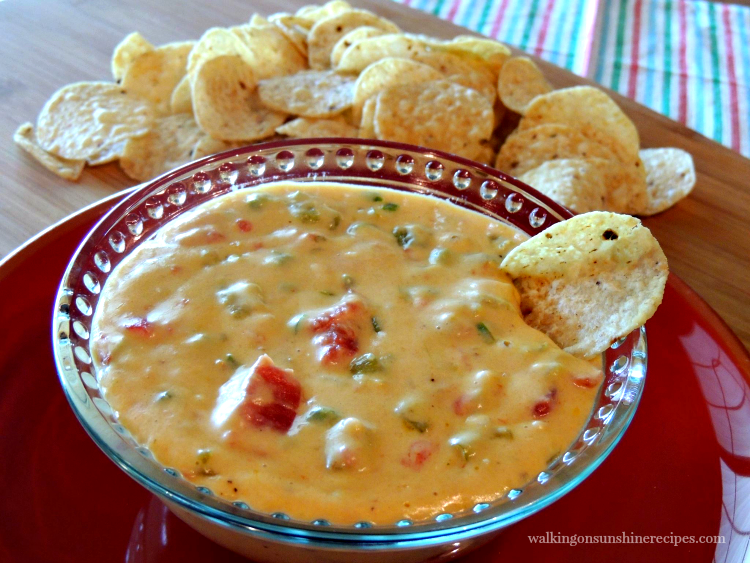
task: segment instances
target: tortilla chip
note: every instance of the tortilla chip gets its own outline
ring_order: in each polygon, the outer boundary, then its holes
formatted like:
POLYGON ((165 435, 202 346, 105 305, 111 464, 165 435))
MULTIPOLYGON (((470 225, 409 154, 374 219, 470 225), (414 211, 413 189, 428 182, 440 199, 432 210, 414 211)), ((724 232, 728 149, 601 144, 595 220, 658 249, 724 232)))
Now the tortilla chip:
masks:
POLYGON ((310 20, 314 22, 343 13, 352 9, 351 5, 344 0, 332 0, 322 6, 316 5, 310 5, 300 8, 296 13, 296 15, 310 20))
POLYGON ((156 48, 138 32, 133 32, 125 37, 115 48, 113 54, 111 62, 111 70, 115 81, 119 82, 123 77, 128 68, 134 60, 146 53, 153 51, 156 48))
POLYGON ((448 81, 447 80, 395 86, 378 94, 374 120, 376 138, 425 146, 474 159, 480 153, 482 143, 491 137, 494 117, 492 104, 481 94, 472 89, 448 81))
POLYGON ((120 160, 120 166, 128 176, 138 181, 144 181, 149 180, 182 164, 190 161, 193 153, 193 148, 199 138, 203 136, 192 116, 184 113, 170 116, 160 117, 155 120, 154 128, 146 135, 136 139, 132 139, 127 142, 122 156, 120 160))
POLYGON ((308 71, 289 76, 281 77, 260 81, 258 89, 260 99, 267 108, 300 116, 321 118, 340 114, 352 105, 355 78, 351 75, 341 74, 334 71, 308 71))
POLYGON ((272 24, 276 25, 285 36, 295 47, 306 60, 308 56, 307 37, 314 22, 305 18, 286 13, 280 13, 269 16, 269 20, 272 24))
POLYGON ((491 71, 474 57, 462 56, 451 53, 430 51, 425 53, 415 53, 412 58, 417 61, 430 66, 444 75, 446 79, 475 90, 485 95, 492 104, 496 100, 497 94, 495 85, 496 81, 491 71))
POLYGON ((498 76, 502 67, 511 55, 511 51, 506 45, 488 38, 466 35, 458 35, 450 41, 441 43, 436 46, 437 49, 460 55, 469 55, 477 57, 483 60, 493 71, 494 76, 498 76))
POLYGON ((607 94, 601 90, 588 86, 579 86, 554 91, 535 97, 526 108, 525 114, 518 127, 523 129, 546 123, 556 123, 565 124, 577 129, 586 136, 610 148, 623 163, 632 163, 638 160, 639 140, 638 133, 633 123, 607 94))
POLYGON ((539 166, 547 161, 558 159, 595 157, 605 159, 616 160, 614 153, 603 145, 585 136, 576 129, 568 125, 553 123, 547 123, 530 128, 519 129, 509 136, 501 148, 496 161, 495 167, 509 174, 517 177, 539 166))
POLYGON ((334 46, 330 58, 330 65, 333 69, 337 67, 346 49, 355 43, 364 39, 380 36, 386 34, 385 30, 369 26, 363 26, 352 30, 342 36, 334 46))
POLYGON ((261 27, 249 25, 235 27, 230 29, 240 40, 247 51, 242 56, 251 67, 258 80, 274 77, 294 74, 307 68, 307 62, 294 45, 277 27, 272 25, 261 27))
POLYGON ((599 168, 590 166, 591 160, 575 158, 551 160, 521 175, 519 179, 559 203, 578 213, 583 213, 599 210, 607 210, 606 199, 606 181, 605 176, 599 168))
POLYGON ((592 212, 558 223, 519 245, 504 258, 501 266, 511 277, 521 296, 521 310, 527 324, 545 333, 564 350, 579 357, 591 357, 601 353, 617 340, 645 323, 655 312, 662 299, 668 273, 667 260, 657 241, 637 218, 605 212, 592 212))
POLYGON ((175 87, 171 95, 170 102, 170 109, 172 114, 183 113, 193 113, 192 102, 192 97, 190 81, 188 75, 185 75, 179 83, 175 87))
POLYGON ((285 114, 275 112, 265 107, 259 99, 255 85, 253 71, 239 55, 217 57, 204 62, 197 70, 192 89, 193 105, 196 121, 202 130, 216 139, 227 141, 252 141, 265 138, 273 134, 276 128, 285 121, 285 114))
POLYGON ((402 84, 411 84, 443 79, 442 74, 430 66, 407 59, 391 58, 385 58, 368 66, 358 77, 354 86, 353 103, 353 115, 356 120, 361 114, 362 108, 367 99, 390 87, 402 84))
POLYGON ((103 165, 112 162, 117 161, 123 154, 126 141, 122 141, 113 145, 108 145, 104 147, 99 151, 93 155, 86 158, 86 164, 92 167, 103 165))
POLYGON ((336 43, 349 32, 359 27, 366 26, 377 28, 389 33, 396 33, 400 31, 395 24, 368 11, 355 9, 343 12, 334 16, 319 20, 311 29, 307 39, 308 43, 308 62, 311 69, 321 70, 330 68, 331 54, 336 43))
POLYGON ((346 123, 342 118, 320 119, 303 118, 301 117, 286 123, 281 126, 276 128, 276 132, 285 136, 294 138, 317 137, 357 137, 358 133, 358 129, 346 123))
POLYGON ((194 160, 232 149, 239 148, 246 144, 242 142, 230 142, 218 140, 206 135, 202 135, 192 149, 191 160, 194 160))
POLYGON ((197 69, 206 61, 221 56, 230 55, 239 55, 249 64, 254 63, 254 57, 249 53, 247 48, 236 34, 226 28, 209 28, 201 37, 195 45, 189 55, 187 65, 187 73, 190 77, 192 83, 197 69))
POLYGON ((67 180, 75 181, 79 178, 86 163, 85 160, 81 160, 65 159, 50 153, 41 148, 37 142, 32 124, 28 122, 21 125, 14 134, 13 139, 16 144, 51 172, 67 180))
POLYGON ((359 73, 371 64, 387 57, 402 58, 415 60, 417 56, 427 54, 428 48, 423 40, 401 34, 387 34, 361 40, 347 48, 344 52, 336 69, 342 72, 359 73))
POLYGON ((146 134, 153 122, 153 110, 150 102, 136 96, 124 94, 118 85, 104 82, 80 82, 65 86, 57 91, 46 103, 37 120, 36 134, 39 145, 45 150, 64 158, 76 160, 89 158, 108 148, 124 142, 130 138, 146 134))
POLYGON ((631 169, 615 161, 598 158, 574 158, 549 161, 522 175, 520 179, 549 196, 556 201, 580 213, 597 210, 631 214, 636 214, 637 209, 642 209, 646 198, 645 181, 631 169))
POLYGON ((165 44, 152 51, 146 53, 135 59, 127 69, 121 83, 122 89, 126 92, 151 101, 158 115, 167 115, 171 113, 170 103, 173 92, 186 73, 187 60, 194 43, 190 42, 165 44))
POLYGON ((656 148, 640 150, 640 155, 646 171, 646 179, 647 201, 644 207, 637 214, 646 216, 656 214, 667 209, 688 195, 692 190, 696 182, 696 176, 692 156, 683 150, 675 148, 656 148))
POLYGON ((374 128, 374 119, 377 102, 377 97, 372 97, 367 100, 363 106, 361 122, 360 121, 359 136, 360 138, 375 139, 377 138, 374 128))
POLYGON ((526 57, 515 57, 508 60, 503 66, 499 75, 498 88, 498 93, 504 105, 516 113, 524 114, 528 105, 535 97, 552 91, 552 87, 544 77, 541 71, 533 61, 526 57))

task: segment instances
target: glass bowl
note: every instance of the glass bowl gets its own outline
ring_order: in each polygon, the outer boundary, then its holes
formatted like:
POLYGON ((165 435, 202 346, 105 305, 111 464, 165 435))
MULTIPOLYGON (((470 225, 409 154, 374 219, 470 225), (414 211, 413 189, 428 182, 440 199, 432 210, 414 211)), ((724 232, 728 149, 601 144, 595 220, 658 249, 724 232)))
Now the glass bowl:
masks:
POLYGON ((569 448, 526 485, 509 491, 493 503, 479 504, 461 513, 441 514, 429 521, 400 521, 387 525, 374 525, 365 521, 349 526, 336 526, 324 520, 297 521, 282 513, 259 513, 243 502, 230 502, 217 497, 207 488, 193 485, 176 470, 156 462, 149 450, 138 445, 115 417, 112 409, 100 392, 90 353, 90 323, 107 277, 122 259, 168 221, 206 201, 231 191, 250 189, 264 183, 281 180, 344 182, 409 191, 442 198, 510 224, 531 236, 572 215, 570 211, 518 181, 484 165, 441 152, 403 144, 340 138, 278 141, 225 152, 180 167, 133 191, 104 217, 83 240, 69 264, 58 291, 53 316, 53 342, 57 369, 65 394, 82 425, 105 454, 136 481, 160 497, 183 520, 218 543, 247 556, 266 561, 393 561, 419 561, 436 558, 449 558, 486 542, 503 528, 544 508, 578 485, 605 459, 630 423, 644 388, 647 356, 645 329, 637 329, 602 354, 605 378, 585 427, 569 448))

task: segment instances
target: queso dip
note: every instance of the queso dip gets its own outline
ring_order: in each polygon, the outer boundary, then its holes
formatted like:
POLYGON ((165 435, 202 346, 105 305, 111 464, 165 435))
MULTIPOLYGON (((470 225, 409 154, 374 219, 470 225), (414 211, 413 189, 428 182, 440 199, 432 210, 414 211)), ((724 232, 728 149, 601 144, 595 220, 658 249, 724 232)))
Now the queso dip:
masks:
POLYGON ((435 198, 387 190, 318 182, 301 184, 286 182, 231 193, 204 204, 174 220, 133 251, 108 277, 94 321, 93 346, 101 388, 123 425, 163 463, 223 498, 244 501, 257 511, 285 513, 302 520, 323 519, 344 524, 362 521, 389 525, 405 517, 417 521, 491 501, 534 478, 575 439, 589 416, 602 375, 599 369, 560 350, 548 337, 523 323, 516 289, 499 267, 503 256, 526 237, 505 224, 435 198))

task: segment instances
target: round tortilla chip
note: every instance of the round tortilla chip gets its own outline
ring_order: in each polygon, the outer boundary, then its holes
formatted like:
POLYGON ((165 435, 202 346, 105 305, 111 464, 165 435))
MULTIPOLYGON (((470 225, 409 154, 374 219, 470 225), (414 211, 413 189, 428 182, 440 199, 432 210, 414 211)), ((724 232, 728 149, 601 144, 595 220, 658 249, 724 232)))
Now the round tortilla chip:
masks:
POLYGON ((300 117, 284 124, 276 128, 276 132, 285 136, 294 138, 317 137, 357 137, 358 132, 358 128, 350 125, 341 118, 335 119, 316 119, 300 117))
POLYGON ((190 81, 188 75, 185 75, 179 83, 175 87, 171 95, 170 102, 170 109, 172 114, 183 113, 192 113, 192 97, 190 81))
POLYGON ((655 214, 667 209, 688 195, 692 190, 696 182, 696 177, 694 163, 691 155, 685 151, 675 148, 656 148, 640 150, 640 154, 646 173, 646 181, 647 201, 644 207, 636 214, 647 216, 655 214))
POLYGON ((346 49, 355 43, 364 39, 380 36, 386 34, 385 30, 369 26, 363 26, 352 30, 342 36, 334 46, 330 58, 330 65, 333 69, 337 67, 346 49))
POLYGON ((86 160, 75 160, 62 158, 46 151, 38 145, 34 132, 33 124, 28 122, 21 125, 14 134, 13 139, 15 143, 49 171, 67 180, 76 181, 80 176, 86 163, 86 160))
POLYGON ((146 135, 135 139, 130 139, 125 145, 124 151, 120 161, 121 168, 128 176, 138 181, 144 181, 149 180, 182 164, 190 161, 193 154, 193 147, 203 134, 198 127, 192 116, 188 114, 179 114, 156 118, 153 129, 146 135))
POLYGON ((461 55, 469 55, 481 58, 492 70, 495 77, 498 76, 502 67, 511 55, 510 49, 504 44, 488 38, 466 35, 460 35, 447 42, 441 42, 435 46, 437 49, 461 55))
POLYGON ((541 71, 533 61, 526 57, 515 57, 508 60, 501 69, 498 82, 498 93, 504 105, 516 113, 524 114, 528 105, 535 97, 552 91, 552 87, 547 81, 541 71))
POLYGON ((111 61, 111 69, 114 79, 118 82, 122 79, 131 63, 143 54, 153 51, 156 48, 138 32, 134 32, 126 36, 115 48, 111 61))
POLYGON ((474 159, 480 152, 482 143, 490 138, 494 119, 493 106, 483 95, 474 90, 446 80, 395 86, 380 93, 377 98, 374 120, 376 138, 419 145, 456 154, 474 159))
POLYGON ((607 212, 591 212, 556 224, 514 248, 503 260, 501 268, 512 277, 521 297, 521 310, 527 324, 542 331, 567 352, 585 358, 600 354, 614 342, 645 323, 655 312, 662 299, 668 273, 667 260, 657 241, 646 227, 636 218, 607 212))
POLYGON ((268 78, 295 74, 307 68, 307 62, 294 45, 277 27, 271 25, 260 27, 249 25, 244 25, 231 28, 230 31, 238 37, 246 50, 242 56, 251 67, 257 79, 262 80, 268 78))
POLYGON ((377 28, 389 33, 396 33, 400 31, 395 24, 368 11, 364 10, 354 9, 318 21, 312 28, 307 38, 308 46, 308 62, 311 69, 320 70, 330 68, 331 62, 331 54, 336 43, 349 32, 359 27, 366 26, 377 28))
POLYGON ((359 76, 355 82, 352 107, 355 120, 361 116, 363 106, 367 99, 390 87, 403 84, 412 84, 443 79, 443 74, 428 65, 407 59, 393 58, 389 57, 376 62, 368 66, 359 76))
POLYGON ((417 61, 430 66, 444 75, 446 79, 475 90, 485 95, 492 104, 497 96, 496 79, 491 71, 475 57, 464 55, 463 56, 447 52, 430 51, 425 53, 416 53, 412 58, 417 61))
POLYGON ((280 13, 269 16, 269 21, 273 24, 277 26, 286 37, 297 49, 306 60, 308 56, 307 41, 307 36, 314 22, 305 18, 286 13, 280 13))
POLYGON ((273 134, 276 128, 284 122, 287 115, 270 110, 262 104, 258 96, 253 71, 240 55, 217 57, 206 61, 198 68, 192 86, 193 107, 196 121, 202 130, 216 139, 227 141, 252 141, 265 138, 273 134))
POLYGON ((372 97, 367 100, 363 106, 359 132, 358 136, 361 138, 376 139, 377 137, 374 128, 374 119, 377 102, 377 97, 372 97))
POLYGON ((614 153, 605 146, 585 136, 572 126, 555 123, 547 123, 530 128, 518 129, 506 139, 501 148, 496 161, 495 167, 511 175, 518 177, 548 161, 558 159, 595 157, 605 159, 616 160, 614 153))
POLYGON ((246 144, 242 142, 230 142, 218 140, 204 134, 199 139, 194 146, 191 155, 191 160, 197 159, 232 149, 239 148, 246 144))
POLYGON ((643 207, 646 195, 645 184, 639 174, 634 174, 632 168, 625 167, 617 161, 591 157, 586 158, 560 159, 549 161, 522 175, 520 179, 564 205, 580 213, 596 210, 632 214, 643 207))
POLYGON ((576 158, 572 159, 561 159, 549 161, 521 175, 519 179, 559 203, 578 213, 583 213, 599 210, 607 210, 606 201, 606 178, 600 169, 590 166, 590 161, 586 159, 576 158))
POLYGON ((151 101, 158 116, 171 114, 170 104, 173 91, 185 75, 188 57, 195 42, 183 42, 164 45, 146 53, 135 59, 127 69, 121 83, 122 89, 126 92, 151 101))
POLYGON ((585 135, 610 148, 623 163, 638 161, 639 137, 634 124, 612 99, 604 91, 588 86, 578 86, 554 91, 535 97, 526 108, 525 114, 519 125, 520 129, 528 128, 545 123, 556 123, 565 124, 577 129, 585 135))
POLYGON ((353 9, 350 4, 344 0, 331 0, 322 6, 316 5, 310 5, 300 8, 295 14, 315 22, 353 9))
POLYGON ((89 158, 111 147, 147 133, 153 122, 153 110, 150 102, 139 97, 125 94, 118 85, 104 82, 79 82, 65 86, 57 91, 47 102, 38 116, 36 134, 39 145, 45 150, 64 158, 76 160, 89 158))
POLYGON ((289 76, 279 77, 260 81, 258 91, 261 102, 267 107, 271 109, 300 116, 321 118, 336 115, 341 113, 352 105, 355 78, 353 75, 341 74, 335 71, 306 71, 289 76))
POLYGON ((253 63, 255 59, 249 52, 247 48, 237 35, 229 30, 224 28, 209 28, 204 33, 195 45, 189 55, 187 65, 187 72, 190 77, 191 82, 193 81, 197 70, 205 61, 221 56, 228 55, 239 55, 249 64, 253 63))
POLYGON ((364 39, 355 43, 345 50, 336 69, 342 72, 359 73, 371 64, 387 57, 402 58, 416 60, 417 56, 424 55, 429 51, 425 41, 417 38, 400 34, 388 34, 364 39))

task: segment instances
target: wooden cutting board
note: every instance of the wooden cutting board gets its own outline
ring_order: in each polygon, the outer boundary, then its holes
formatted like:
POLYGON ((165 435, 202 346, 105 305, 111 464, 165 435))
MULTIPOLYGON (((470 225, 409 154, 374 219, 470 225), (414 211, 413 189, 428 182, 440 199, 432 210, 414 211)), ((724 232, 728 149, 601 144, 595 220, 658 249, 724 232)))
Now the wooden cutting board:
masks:
MULTIPOLYGON (((33 121, 48 97, 61 85, 82 80, 110 80, 109 61, 113 47, 128 33, 137 29, 155 44, 178 40, 197 39, 206 28, 243 23, 254 11, 266 15, 282 10, 292 11, 306 2, 289 0, 283 4, 269 0, 221 0, 209 2, 194 0, 162 0, 155 2, 128 0, 14 0, 0 3, 0 136, 0 257, 42 229, 87 204, 134 184, 113 164, 86 171, 78 183, 65 182, 48 173, 13 145, 11 136, 21 121, 33 121)), ((669 260, 671 270, 693 287, 727 322, 746 346, 750 348, 750 160, 632 101, 610 92, 638 126, 643 147, 675 146, 693 153, 699 180, 692 195, 672 209, 644 221, 660 241, 669 260)), ((390 18, 407 31, 448 39, 467 30, 393 2, 369 0, 350 0, 355 4, 390 18)), ((537 61, 556 88, 592 82, 544 62, 537 61)))

